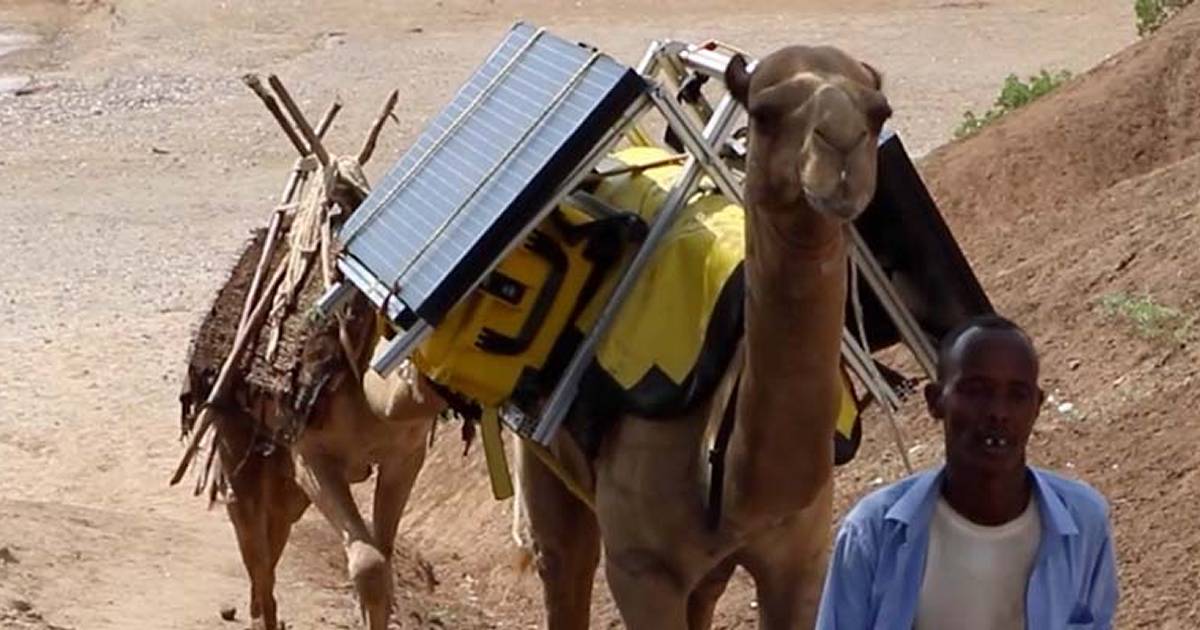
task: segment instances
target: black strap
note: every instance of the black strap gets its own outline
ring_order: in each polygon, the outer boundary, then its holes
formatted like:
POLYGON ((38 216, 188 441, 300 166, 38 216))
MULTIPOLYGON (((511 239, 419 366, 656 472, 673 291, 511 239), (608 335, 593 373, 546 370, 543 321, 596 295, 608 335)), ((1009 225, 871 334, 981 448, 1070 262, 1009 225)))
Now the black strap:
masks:
POLYGON ((708 456, 710 472, 709 481, 709 499, 706 512, 706 519, 709 529, 715 531, 719 525, 722 510, 724 474, 725 470, 725 457, 728 447, 728 443, 735 425, 738 392, 741 376, 739 372, 725 407, 713 447, 710 451, 708 456))

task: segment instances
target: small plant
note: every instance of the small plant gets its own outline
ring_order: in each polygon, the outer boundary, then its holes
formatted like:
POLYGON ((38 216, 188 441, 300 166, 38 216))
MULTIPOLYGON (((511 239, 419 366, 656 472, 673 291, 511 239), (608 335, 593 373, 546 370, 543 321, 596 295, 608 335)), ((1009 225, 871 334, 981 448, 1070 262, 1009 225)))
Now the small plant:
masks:
POLYGON ((1182 8, 1192 3, 1193 0, 1135 0, 1134 7, 1137 29, 1139 36, 1144 36, 1157 30, 1182 8))
POLYGON ((1016 74, 1010 74, 1005 80, 993 107, 980 116, 969 110, 964 113, 964 120, 955 131, 955 137, 960 138, 969 136, 1008 113, 1026 105, 1052 91, 1071 78, 1071 72, 1065 69, 1053 74, 1043 68, 1040 73, 1029 77, 1029 82, 1023 82, 1016 74))
POLYGON ((1137 334, 1144 338, 1152 340, 1172 339, 1178 342, 1186 342, 1191 334, 1191 329, 1197 317, 1187 317, 1179 310, 1162 305, 1149 296, 1134 296, 1124 292, 1116 292, 1103 296, 1099 301, 1099 307, 1109 316, 1118 316, 1132 323, 1137 334))

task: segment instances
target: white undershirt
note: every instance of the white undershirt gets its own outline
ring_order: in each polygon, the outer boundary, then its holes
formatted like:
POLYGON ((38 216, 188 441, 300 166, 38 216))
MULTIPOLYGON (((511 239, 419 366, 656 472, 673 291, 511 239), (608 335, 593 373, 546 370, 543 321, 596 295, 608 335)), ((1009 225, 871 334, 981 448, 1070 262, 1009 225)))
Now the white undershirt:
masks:
POLYGON ((1009 630, 1025 628, 1025 596, 1040 537, 1041 524, 1036 500, 1031 496, 1029 504, 1020 516, 1007 523, 992 527, 975 524, 957 512, 940 496, 931 521, 929 543, 914 630, 1009 630))

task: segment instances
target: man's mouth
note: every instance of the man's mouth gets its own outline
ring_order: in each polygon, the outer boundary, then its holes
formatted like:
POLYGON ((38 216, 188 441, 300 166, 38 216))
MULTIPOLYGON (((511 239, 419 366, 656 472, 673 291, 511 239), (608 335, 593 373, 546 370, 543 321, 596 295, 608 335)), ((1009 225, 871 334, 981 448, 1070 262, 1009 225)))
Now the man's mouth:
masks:
POLYGON ((988 433, 980 436, 978 443, 982 446, 982 450, 986 453, 993 455, 1000 455, 1009 452, 1013 444, 1008 436, 998 433, 988 433))

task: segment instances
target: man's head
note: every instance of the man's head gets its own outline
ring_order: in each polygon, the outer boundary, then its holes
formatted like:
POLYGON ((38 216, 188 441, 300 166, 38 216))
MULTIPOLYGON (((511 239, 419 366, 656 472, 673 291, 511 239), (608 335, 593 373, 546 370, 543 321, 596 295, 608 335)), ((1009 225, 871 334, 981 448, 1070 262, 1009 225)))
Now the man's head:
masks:
POLYGON ((972 318, 946 335, 939 346, 938 381, 926 387, 925 394, 930 413, 944 424, 947 466, 958 471, 987 475, 1010 474, 1024 471, 1026 444, 1045 396, 1038 384, 1039 362, 1032 341, 1020 327, 1003 317, 990 314, 972 318))

